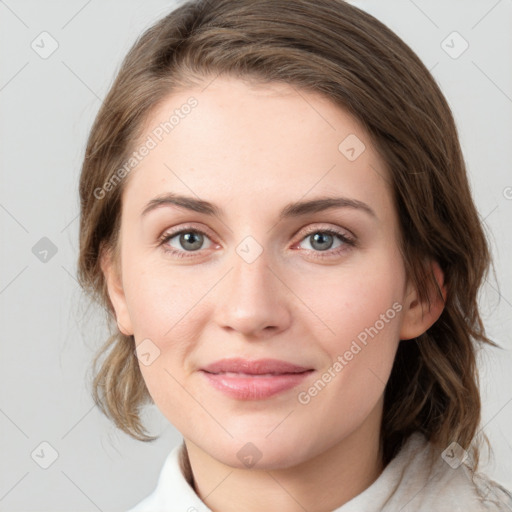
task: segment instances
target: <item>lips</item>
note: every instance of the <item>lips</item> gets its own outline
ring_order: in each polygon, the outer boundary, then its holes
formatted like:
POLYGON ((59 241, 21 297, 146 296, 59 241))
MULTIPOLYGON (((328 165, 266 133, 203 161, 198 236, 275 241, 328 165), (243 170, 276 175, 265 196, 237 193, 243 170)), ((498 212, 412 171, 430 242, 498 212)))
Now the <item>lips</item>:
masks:
POLYGON ((252 375, 262 375, 269 374, 273 375, 286 374, 292 374, 301 373, 312 369, 292 364, 284 361, 273 359, 247 360, 240 358, 231 358, 217 361, 203 368, 204 371, 215 374, 226 373, 234 373, 252 375))
POLYGON ((231 398, 242 400, 262 400, 284 392, 297 386, 315 370, 283 361, 272 359, 263 359, 251 361, 239 358, 232 358, 217 361, 201 369, 201 372, 212 387, 231 398))

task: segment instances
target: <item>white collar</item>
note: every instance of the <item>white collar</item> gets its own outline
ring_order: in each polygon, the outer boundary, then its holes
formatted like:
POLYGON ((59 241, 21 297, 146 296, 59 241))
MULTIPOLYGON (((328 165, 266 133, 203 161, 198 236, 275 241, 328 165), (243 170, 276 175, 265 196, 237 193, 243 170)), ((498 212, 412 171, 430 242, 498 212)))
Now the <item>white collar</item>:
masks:
MULTIPOLYGON (((483 475, 474 475, 465 463, 453 470, 440 456, 435 462, 432 471, 428 471, 428 458, 431 446, 421 434, 415 433, 408 439, 399 453, 386 467, 372 485, 333 512, 424 512, 502 512, 512 512, 512 495, 496 483, 489 480, 483 475)), ((212 512, 198 496, 186 479, 180 463, 180 452, 184 446, 183 442, 171 450, 164 463, 157 485, 153 493, 127 512, 212 512)))

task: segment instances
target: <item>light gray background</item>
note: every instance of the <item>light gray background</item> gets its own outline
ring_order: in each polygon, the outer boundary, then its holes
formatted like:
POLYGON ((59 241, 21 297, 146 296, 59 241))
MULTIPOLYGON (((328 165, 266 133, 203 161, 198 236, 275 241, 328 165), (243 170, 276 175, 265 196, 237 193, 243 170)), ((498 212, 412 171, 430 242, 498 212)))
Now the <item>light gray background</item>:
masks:
MULTIPOLYGON (((153 445, 134 441, 109 423, 93 404, 88 387, 90 360, 106 336, 102 312, 88 312, 75 278, 78 249, 78 177, 88 131, 122 59, 137 36, 174 6, 172 1, 143 0, 38 1, 0 0, 0 184, 0 307, 1 343, 0 444, 1 448, 0 511, 124 511, 154 490, 162 463, 172 447, 180 441, 180 435, 153 405, 145 412, 150 433, 162 435, 153 445), (58 42, 58 49, 45 60, 30 45, 45 30, 58 42), (42 263, 31 250, 45 236, 56 246, 57 253, 42 263), (48 442, 59 456, 47 470, 36 463, 50 462, 51 449, 41 443, 48 442)), ((434 74, 454 110, 479 212, 491 239, 498 280, 489 279, 480 299, 489 335, 500 343, 504 350, 486 350, 480 359, 483 400, 483 425, 494 446, 496 460, 482 468, 501 483, 512 489, 512 246, 509 227, 512 219, 512 45, 512 0, 415 0, 380 1, 361 0, 353 3, 375 15, 399 34, 419 55, 434 74), (457 59, 452 54, 461 48, 462 39, 445 39, 456 30, 470 45, 457 59), (453 47, 449 56, 445 45, 453 47)))

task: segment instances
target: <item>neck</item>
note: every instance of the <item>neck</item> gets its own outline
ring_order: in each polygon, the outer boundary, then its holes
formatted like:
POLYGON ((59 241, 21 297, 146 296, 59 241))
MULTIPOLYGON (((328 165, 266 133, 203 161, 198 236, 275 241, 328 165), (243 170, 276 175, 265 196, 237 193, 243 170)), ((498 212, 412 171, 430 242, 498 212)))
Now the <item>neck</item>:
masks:
POLYGON ((374 482, 383 470, 382 455, 379 436, 380 430, 381 408, 377 407, 362 425, 355 431, 315 457, 294 466, 271 470, 259 469, 238 469, 224 464, 211 456, 189 440, 185 439, 186 450, 184 463, 185 475, 189 472, 189 481, 198 495, 212 511, 232 512, 242 510, 249 512, 265 510, 280 510, 280 512, 320 512, 331 511, 340 507, 362 492, 374 482))

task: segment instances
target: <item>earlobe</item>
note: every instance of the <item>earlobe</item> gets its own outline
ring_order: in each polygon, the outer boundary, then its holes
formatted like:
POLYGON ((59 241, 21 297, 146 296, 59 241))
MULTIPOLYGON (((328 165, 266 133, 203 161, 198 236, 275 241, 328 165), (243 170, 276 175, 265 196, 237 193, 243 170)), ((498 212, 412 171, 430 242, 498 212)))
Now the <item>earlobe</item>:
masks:
POLYGON ((128 336, 133 334, 133 330, 131 321, 128 310, 119 269, 110 250, 101 250, 100 264, 106 283, 109 297, 115 311, 116 321, 119 329, 121 333, 128 336))
POLYGON ((415 338, 427 331, 438 319, 441 315, 443 310, 447 295, 447 291, 444 282, 444 275, 439 265, 436 261, 431 261, 431 268, 438 286, 434 286, 429 283, 430 308, 427 301, 421 302, 417 291, 413 288, 407 296, 407 301, 404 308, 405 310, 402 320, 400 335, 400 340, 407 340, 415 338))

